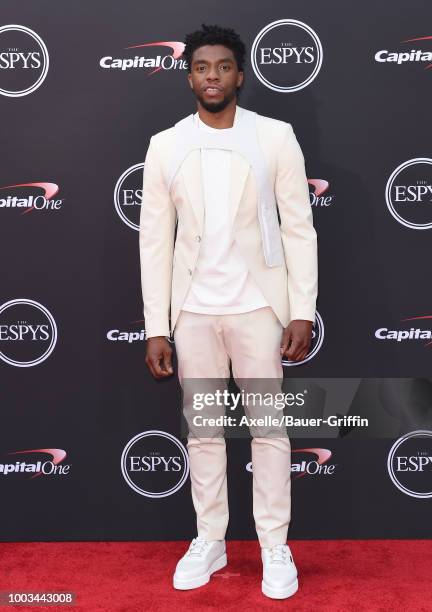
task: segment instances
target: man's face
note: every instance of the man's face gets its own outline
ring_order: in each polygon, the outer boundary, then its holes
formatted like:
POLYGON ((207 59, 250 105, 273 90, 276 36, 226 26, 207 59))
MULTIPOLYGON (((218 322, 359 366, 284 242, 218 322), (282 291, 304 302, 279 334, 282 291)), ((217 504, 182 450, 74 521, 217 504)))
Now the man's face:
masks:
POLYGON ((216 113, 222 111, 236 96, 236 91, 243 81, 243 72, 238 70, 236 60, 232 51, 223 45, 204 45, 194 51, 188 77, 189 83, 197 99, 207 111, 216 113))

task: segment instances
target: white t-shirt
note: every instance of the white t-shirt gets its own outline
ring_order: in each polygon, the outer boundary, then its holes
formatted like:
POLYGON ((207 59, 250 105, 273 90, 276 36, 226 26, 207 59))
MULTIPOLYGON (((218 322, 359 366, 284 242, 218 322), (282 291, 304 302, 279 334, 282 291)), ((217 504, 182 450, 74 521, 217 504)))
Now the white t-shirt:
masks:
MULTIPOLYGON (((232 226, 230 222, 230 206, 229 195, 232 151, 220 149, 201 149, 201 158, 205 205, 204 228, 199 254, 189 291, 186 296, 182 309, 186 311, 209 314, 232 314, 246 312, 269 305, 257 284, 251 276, 246 264, 234 240, 232 226)), ((221 132, 221 130, 209 126, 200 120, 198 112, 193 119, 198 122, 201 130, 221 132)), ((235 123, 239 111, 236 107, 235 123)))

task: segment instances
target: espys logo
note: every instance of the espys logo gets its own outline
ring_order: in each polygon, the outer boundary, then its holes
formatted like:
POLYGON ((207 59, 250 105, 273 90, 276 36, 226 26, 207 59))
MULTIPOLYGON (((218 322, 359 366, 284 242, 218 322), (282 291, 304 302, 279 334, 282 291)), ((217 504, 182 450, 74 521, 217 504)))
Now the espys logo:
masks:
MULTIPOLYGON (((162 70, 185 69, 187 68, 185 60, 181 58, 184 48, 184 43, 176 41, 159 41, 134 45, 124 48, 130 50, 150 47, 151 48, 156 47, 169 48, 171 53, 162 54, 157 52, 150 55, 134 55, 134 57, 125 57, 115 58, 111 56, 105 56, 101 58, 99 64, 102 69, 115 69, 123 71, 131 70, 152 69, 148 74, 149 76, 162 70)), ((150 52, 154 50, 149 49, 150 52)))
POLYGON ((388 472, 393 483, 399 490, 409 496, 421 499, 428 499, 432 498, 432 431, 424 430, 417 430, 404 435, 394 443, 389 452, 387 463, 388 472))
MULTIPOLYGON (((375 337, 380 340, 402 342, 407 341, 428 340, 424 345, 426 347, 432 347, 432 329, 422 329, 418 327, 411 327, 408 329, 399 329, 393 330, 386 327, 380 327, 375 332, 375 337)), ((432 319, 432 315, 422 315, 420 316, 408 317, 400 320, 403 321, 427 321, 432 319)))
POLYGON ((315 357, 318 352, 323 344, 324 336, 324 324, 320 314, 316 311, 315 317, 315 321, 313 325, 312 332, 312 339, 310 351, 304 359, 300 361, 293 361, 286 359, 282 358, 282 364, 285 366, 296 366, 301 365, 305 363, 315 357))
MULTIPOLYGON (((375 53, 375 61, 382 64, 395 64, 399 66, 403 64, 412 63, 419 63, 428 62, 424 67, 425 71, 432 68, 432 50, 426 51, 419 49, 410 49, 410 51, 391 51, 384 49, 375 53)), ((420 37, 412 38, 401 41, 401 44, 410 43, 420 43, 420 41, 428 41, 432 43, 432 36, 424 36, 420 37)))
POLYGON ((0 27, 0 93, 8 97, 18 97, 27 95, 35 91, 45 80, 49 66, 49 56, 45 44, 38 34, 24 26, 12 24, 0 27))
POLYGON ((144 163, 142 162, 132 166, 125 170, 116 183, 114 191, 114 203, 115 209, 121 220, 129 227, 135 230, 139 231, 139 219, 140 215, 142 198, 143 176, 144 163))
POLYGON ((273 22, 264 27, 257 35, 251 49, 251 62, 255 74, 262 84, 274 91, 281 92, 294 92, 302 89, 310 84, 316 77, 322 65, 323 54, 321 42, 315 31, 303 22, 292 19, 282 19, 273 22))
POLYGON ((311 206, 314 206, 318 208, 322 208, 330 206, 333 203, 334 195, 328 194, 329 186, 329 182, 323 179, 308 179, 308 183, 311 188, 312 186, 312 192, 310 189, 310 196, 311 206))
POLYGON ((385 193, 387 206, 392 216, 405 227, 418 230, 432 229, 432 158, 413 158, 399 165, 393 172, 387 182, 385 193))
POLYGON ((57 342, 57 328, 54 318, 47 308, 34 300, 26 299, 13 299, 0 306, 0 359, 12 366, 27 367, 38 365, 50 356, 57 342))
POLYGON ((29 213, 35 210, 40 211, 54 211, 59 210, 62 206, 64 199, 54 199, 60 189, 56 183, 42 182, 28 183, 9 185, 0 187, 0 209, 16 209, 21 210, 21 215, 29 213), (42 190, 43 194, 37 191, 42 190))
POLYGON ((15 455, 20 455, 41 456, 40 460, 24 461, 18 460, 13 463, 0 463, 0 477, 11 477, 11 475, 24 475, 33 474, 27 479, 33 479, 42 475, 59 476, 69 475, 71 466, 70 464, 64 464, 63 462, 66 457, 66 452, 62 449, 43 448, 39 449, 34 449, 8 452, 6 456, 15 455), (51 458, 47 460, 43 455, 49 455, 51 458))
POLYGON ((152 498, 166 497, 175 493, 183 486, 189 474, 189 457, 183 444, 174 436, 166 432, 155 430, 150 430, 138 434, 128 442, 122 454, 121 461, 121 468, 124 479, 133 490, 141 495, 152 498))
MULTIPOLYGON (((333 475, 337 464, 329 464, 328 462, 332 455, 331 450, 320 448, 306 448, 302 449, 296 449, 291 451, 291 454, 298 454, 300 461, 295 462, 291 461, 291 479, 293 480, 308 475, 333 475), (315 458, 310 458, 312 454, 315 458)), ((252 472, 253 468, 252 462, 249 462, 246 466, 246 470, 252 472)))

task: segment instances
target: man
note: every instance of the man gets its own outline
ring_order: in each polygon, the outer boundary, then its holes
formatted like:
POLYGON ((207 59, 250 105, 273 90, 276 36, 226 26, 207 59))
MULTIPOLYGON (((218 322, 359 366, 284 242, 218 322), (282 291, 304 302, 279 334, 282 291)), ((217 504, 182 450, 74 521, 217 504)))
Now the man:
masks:
MULTIPOLYGON (((196 99, 197 112, 151 138, 145 162, 140 229, 140 261, 147 345, 146 363, 156 380, 173 374, 170 332, 174 337, 180 382, 202 379, 217 380, 229 378, 230 362, 235 380, 267 379, 280 382, 283 378, 282 356, 296 362, 305 358, 310 348, 317 293, 317 238, 313 223, 303 155, 290 124, 253 113, 237 105, 237 97, 242 85, 245 46, 233 29, 202 25, 202 29, 186 36, 184 55, 189 69, 188 80, 196 99)), ((279 436, 255 436, 251 443, 253 474, 253 509, 263 565, 262 592, 269 597, 284 599, 298 590, 297 569, 286 541, 291 509, 290 485, 291 449, 286 431, 279 436)), ((197 516, 198 534, 176 566, 174 588, 189 589, 207 584, 212 573, 227 565, 225 534, 228 522, 225 438, 221 435, 188 435, 192 499, 197 516)))

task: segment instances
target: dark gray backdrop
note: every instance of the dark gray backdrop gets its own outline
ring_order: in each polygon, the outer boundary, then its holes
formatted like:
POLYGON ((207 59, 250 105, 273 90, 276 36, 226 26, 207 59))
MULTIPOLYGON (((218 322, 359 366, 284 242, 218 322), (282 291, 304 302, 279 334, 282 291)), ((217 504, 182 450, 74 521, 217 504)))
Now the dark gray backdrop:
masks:
MULTIPOLYGON (((0 206, 1 305, 16 299, 31 299, 47 308, 57 322, 58 338, 52 354, 35 367, 18 367, 0 360, 2 421, 0 436, 0 463, 15 462, 17 451, 64 448, 69 474, 32 478, 26 473, 0 474, 2 501, 1 540, 184 539, 195 535, 189 480, 174 494, 156 498, 137 493, 126 482, 120 467, 123 448, 137 434, 155 429, 179 437, 179 389, 176 379, 154 382, 144 363, 145 343, 108 340, 109 331, 138 332, 143 329, 137 231, 122 221, 114 205, 114 189, 123 172, 144 160, 150 137, 196 109, 183 70, 101 69, 100 58, 168 55, 167 47, 145 47, 130 51, 125 47, 159 41, 180 41, 203 22, 234 26, 250 49, 260 29, 279 19, 295 19, 307 24, 318 34, 324 52, 320 72, 310 85, 294 93, 276 92, 260 83, 247 58, 245 87, 239 102, 242 106, 291 123, 304 152, 308 177, 329 182, 330 205, 312 207, 319 240, 320 286, 318 309, 325 331, 322 345, 312 359, 296 367, 285 366, 285 376, 303 378, 350 377, 362 379, 355 396, 382 406, 376 382, 403 377, 420 387, 427 415, 431 404, 431 347, 426 340, 385 341, 375 338, 376 329, 405 330, 412 324, 402 320, 432 314, 429 276, 431 230, 416 231, 396 221, 386 205, 385 188, 390 175, 402 162, 431 155, 430 102, 432 74, 427 62, 381 63, 373 59, 377 50, 406 51, 406 39, 431 35, 432 7, 427 1, 366 3, 276 2, 163 2, 96 0, 90 3, 16 2, 1 6, 1 25, 20 24, 39 34, 48 49, 50 64, 44 83, 26 96, 0 95, 2 150, 0 196, 43 193, 37 188, 16 187, 24 183, 51 182, 59 186, 60 210, 24 213, 15 207, 0 206)), ((388 451, 398 437, 411 430, 432 428, 427 420, 408 420, 385 435, 365 438, 335 434, 334 439, 292 439, 293 450, 312 448, 330 449, 334 472, 293 479, 292 538, 386 537, 429 537, 431 501, 402 493, 391 480, 387 468, 388 451)), ((255 538, 251 501, 250 449, 248 440, 228 440, 231 520, 229 538, 255 538)), ((120 195, 130 217, 138 219, 140 169, 136 170, 120 195)), ((1 86, 16 87, 28 77, 25 68, 7 68, 5 59, 0 69, 1 86)), ((21 353, 5 331, 0 340, 0 351, 21 353)), ((408 44, 408 48, 432 51, 432 39, 408 44)), ((9 53, 14 39, 0 38, 0 53, 9 53)), ((25 314, 10 312, 0 323, 8 326, 25 314)), ((415 183, 432 184, 426 165, 415 183)), ((159 437, 147 451, 153 456, 162 454, 159 437)), ((432 218, 430 198, 416 204, 432 218)), ((46 453, 26 453, 21 460, 46 459, 46 453)), ((147 483, 157 489, 158 470, 147 483)), ((425 331, 432 327, 425 318, 417 322, 425 331)))

